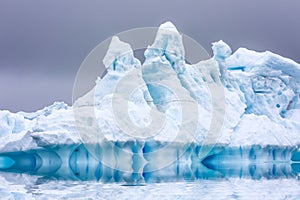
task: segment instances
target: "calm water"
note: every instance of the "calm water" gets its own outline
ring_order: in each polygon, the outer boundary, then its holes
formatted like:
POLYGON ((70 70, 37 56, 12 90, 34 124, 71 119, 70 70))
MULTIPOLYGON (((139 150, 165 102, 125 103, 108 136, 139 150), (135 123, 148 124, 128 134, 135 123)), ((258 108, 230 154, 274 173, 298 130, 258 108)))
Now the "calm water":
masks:
MULTIPOLYGON (((256 147, 237 149, 232 148, 226 149, 209 157, 201 161, 193 159, 191 163, 185 167, 184 162, 174 162, 170 168, 163 169, 162 174, 152 174, 156 181, 161 181, 165 183, 155 183, 136 186, 126 186, 119 183, 103 183, 110 174, 107 170, 103 170, 101 182, 96 182, 95 173, 96 166, 99 166, 99 162, 91 162, 92 157, 87 157, 87 152, 83 146, 77 146, 73 148, 68 146, 64 148, 45 150, 45 149, 33 151, 21 154, 4 154, 15 160, 17 164, 10 166, 7 157, 2 157, 2 164, 12 167, 12 172, 0 172, 0 200, 5 199, 118 199, 140 199, 144 200, 149 199, 222 199, 261 199, 265 200, 269 199, 273 200, 282 199, 300 199, 300 168, 299 164, 300 156, 300 152, 291 150, 272 147, 260 148, 256 147), (38 154, 42 156, 46 156, 42 166, 30 168, 32 163, 37 164, 37 159, 32 159, 31 155, 38 154), (187 172, 191 172, 194 178, 197 177, 197 181, 193 182, 169 182, 167 181, 192 180, 187 172), (206 176, 199 176, 198 170, 205 175, 205 169, 208 170, 206 176), (17 169, 27 172, 21 175, 17 169), (54 161, 58 159, 62 160, 56 165, 54 161), (172 168, 175 174, 169 173, 172 168), (215 176, 219 173, 224 176, 215 176), (52 152, 58 152, 60 157, 56 154, 52 152), (68 166, 63 164, 68 162, 68 166), (179 174, 182 179, 178 179, 179 174), (29 174, 37 174, 38 176, 29 174), (202 179, 209 178, 210 180, 202 179)), ((187 157, 183 156, 181 158, 193 158, 193 147, 187 157)), ((156 163, 160 160, 154 160, 156 163)))
POLYGON ((8 173, 4 174, 0 174, 0 191, 1 199, 131 199, 141 199, 145 200, 149 199, 265 199, 300 199, 300 182, 297 178, 289 179, 278 179, 268 180, 264 179, 258 180, 244 179, 234 178, 230 179, 208 180, 199 180, 195 182, 183 183, 169 183, 149 184, 142 186, 125 186, 118 184, 105 184, 96 182, 62 181, 42 179, 36 177, 23 174, 13 174, 8 173))

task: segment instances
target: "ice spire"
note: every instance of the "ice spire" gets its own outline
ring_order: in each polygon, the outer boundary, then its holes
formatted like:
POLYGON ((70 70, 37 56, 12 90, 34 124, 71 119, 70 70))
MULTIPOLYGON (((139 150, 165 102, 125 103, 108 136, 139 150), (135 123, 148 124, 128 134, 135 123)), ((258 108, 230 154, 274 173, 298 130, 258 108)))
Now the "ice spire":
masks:
POLYGON ((146 60, 153 57, 158 56, 165 57, 170 63, 174 69, 176 71, 177 71, 181 68, 182 62, 183 60, 184 62, 184 53, 185 53, 183 44, 182 39, 182 37, 176 28, 172 23, 168 21, 168 22, 162 24, 158 29, 154 43, 150 46, 148 48, 145 52, 145 54, 146 60))
POLYGON ((120 40, 117 36, 113 36, 106 55, 103 60, 103 63, 109 72, 110 70, 117 71, 126 71, 130 68, 135 67, 139 67, 140 65, 140 61, 134 57, 133 51, 130 45, 120 40))
POLYGON ((222 61, 229 57, 232 53, 232 51, 229 45, 224 42, 221 40, 217 42, 213 42, 212 47, 214 55, 214 59, 217 60, 222 60, 222 61))
POLYGON ((182 37, 179 33, 175 26, 170 22, 169 21, 165 23, 164 23, 161 25, 160 26, 157 33, 154 44, 150 47, 160 49, 168 54, 174 54, 183 58, 184 56, 184 49, 182 41, 182 37))
POLYGON ((229 45, 228 45, 224 42, 221 39, 220 41, 212 43, 212 48, 214 56, 213 55, 214 60, 218 62, 220 72, 221 76, 221 80, 224 86, 230 88, 227 78, 227 70, 225 64, 225 60, 232 55, 232 51, 229 45))

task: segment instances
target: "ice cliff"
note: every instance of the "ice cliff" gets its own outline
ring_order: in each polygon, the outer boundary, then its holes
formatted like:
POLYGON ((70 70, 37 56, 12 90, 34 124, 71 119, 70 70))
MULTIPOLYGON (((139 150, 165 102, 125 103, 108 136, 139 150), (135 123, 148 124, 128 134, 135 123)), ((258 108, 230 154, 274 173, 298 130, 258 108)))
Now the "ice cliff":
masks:
MULTIPOLYGON (((172 23, 168 22, 161 25, 158 31, 154 42, 145 51, 145 62, 141 63, 134 55, 130 45, 122 41, 117 37, 113 37, 109 48, 103 62, 107 69, 107 73, 102 79, 98 78, 95 87, 88 93, 76 101, 74 105, 78 108, 90 108, 82 112, 94 111, 96 121, 83 115, 79 118, 95 129, 85 131, 94 136, 100 132, 107 140, 129 140, 136 137, 141 138, 151 137, 156 140, 165 141, 173 141, 214 142, 234 146, 245 146, 254 144, 291 146, 300 144, 300 105, 299 101, 300 87, 300 65, 293 61, 270 52, 256 52, 241 47, 233 53, 230 47, 222 41, 216 42, 212 45, 213 55, 211 59, 190 64, 186 64, 184 45, 180 34, 172 23), (216 116, 223 116, 220 131, 215 137, 216 141, 207 139, 217 126, 212 119, 216 116), (224 106, 215 105, 213 93, 221 89, 224 94, 224 100, 224 106), (125 109, 117 105, 128 105, 125 109), (135 127, 129 130, 125 127, 135 127), (125 134, 130 131, 132 135, 125 134), (214 87, 218 85, 222 88, 214 87)), ((0 111, 0 152, 23 150, 43 146, 54 146, 60 144, 82 143, 78 133, 78 125, 74 116, 73 108, 63 103, 54 104, 34 113, 11 113, 7 111, 0 111)))

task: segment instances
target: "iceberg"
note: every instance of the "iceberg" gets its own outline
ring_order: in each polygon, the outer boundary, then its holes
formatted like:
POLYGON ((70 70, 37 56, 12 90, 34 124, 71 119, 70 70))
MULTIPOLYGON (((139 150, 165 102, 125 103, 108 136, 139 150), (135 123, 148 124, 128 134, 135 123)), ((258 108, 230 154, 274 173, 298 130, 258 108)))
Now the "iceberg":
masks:
MULTIPOLYGON (((211 125, 213 108, 211 92, 208 85, 215 82, 222 86, 224 94, 224 108, 219 108, 218 112, 224 112, 221 132, 216 143, 232 146, 249 145, 285 145, 294 146, 299 144, 300 116, 300 105, 299 101, 300 85, 300 65, 291 60, 269 52, 257 52, 242 48, 233 53, 230 47, 223 41, 212 43, 213 57, 195 64, 187 64, 184 59, 185 55, 184 45, 180 34, 171 22, 166 22, 159 27, 154 43, 145 50, 145 62, 141 63, 134 55, 130 45, 122 41, 118 37, 114 36, 103 61, 107 69, 107 74, 103 77, 98 79, 94 88, 74 103, 73 107, 91 107, 96 116, 98 129, 103 133, 108 140, 126 140, 151 137, 155 133, 153 139, 161 141, 176 140, 177 141, 202 142, 206 137, 211 125), (135 132, 131 130, 132 135, 125 135, 123 129, 127 124, 121 127, 115 121, 119 119, 118 123, 130 123, 135 125, 135 132), (116 105, 124 105, 125 99, 128 104, 126 110, 116 105), (188 106, 182 108, 182 102, 190 102, 188 106), (113 103, 118 108, 111 108, 113 103), (141 88, 134 88, 139 84, 141 88), (175 136, 182 129, 182 133, 175 136), (114 109, 120 113, 115 113, 114 109), (196 123, 193 119, 197 119, 196 123)), ((11 113, 7 111, 0 111, 1 124, 0 129, 1 144, 0 148, 1 152, 17 150, 26 150, 32 148, 63 144, 81 144, 81 139, 77 133, 78 129, 72 107, 65 104, 56 102, 52 105, 34 113, 11 113)))
POLYGON ((71 177, 75 180, 91 180, 137 182, 142 178, 144 182, 154 182, 183 179, 190 180, 202 177, 214 177, 241 176, 254 178, 263 177, 295 176, 299 171, 299 152, 297 148, 300 143, 300 78, 300 64, 270 52, 257 52, 242 48, 232 53, 231 47, 221 40, 212 44, 213 58, 195 63, 187 63, 185 56, 185 48, 182 36, 171 22, 166 22, 159 27, 153 43, 145 51, 145 60, 142 64, 134 55, 134 52, 130 45, 116 36, 113 37, 103 61, 106 68, 106 75, 96 79, 94 88, 75 101, 71 107, 60 101, 35 113, 0 111, 0 170, 18 172, 22 168, 26 173, 61 178, 71 177), (260 163, 269 163, 264 167, 255 169, 260 163), (241 169, 249 169, 246 174, 239 174, 241 169), (90 167, 88 175, 83 171, 90 167), (271 170, 275 171, 269 175, 265 173, 271 170), (229 159, 237 162, 225 162, 229 159), (279 172, 276 168, 285 169, 279 172), (129 172, 123 176, 122 172, 129 172))

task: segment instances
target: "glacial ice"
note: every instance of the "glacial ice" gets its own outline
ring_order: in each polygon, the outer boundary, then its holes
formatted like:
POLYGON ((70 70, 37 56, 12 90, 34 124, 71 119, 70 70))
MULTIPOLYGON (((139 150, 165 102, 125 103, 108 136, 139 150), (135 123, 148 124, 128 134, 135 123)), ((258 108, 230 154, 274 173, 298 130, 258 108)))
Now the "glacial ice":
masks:
MULTIPOLYGON (((149 46, 145 52, 146 62, 142 63, 135 58, 130 45, 122 41, 118 37, 113 37, 106 56, 103 61, 107 69, 107 73, 104 77, 97 80, 94 88, 88 93, 79 99, 75 103, 78 108, 88 107, 95 111, 97 121, 91 121, 91 127, 97 126, 96 132, 89 132, 89 134, 97 134, 97 130, 101 130, 107 140, 127 141, 135 137, 144 138, 148 137, 159 128, 155 126, 147 127, 153 123, 153 119, 165 118, 159 133, 153 136, 155 140, 164 141, 204 142, 211 125, 213 108, 213 99, 208 84, 220 84, 225 96, 224 101, 225 107, 220 107, 215 111, 219 114, 225 112, 224 123, 215 143, 232 146, 271 145, 294 146, 300 144, 300 105, 299 101, 300 87, 300 65, 293 61, 270 52, 257 52, 242 48, 233 53, 230 47, 223 41, 212 43, 213 55, 211 59, 190 64, 185 63, 184 43, 181 36, 173 24, 168 21, 160 27, 153 44, 149 46), (125 135, 123 129, 118 126, 112 104, 117 102, 124 106, 124 101, 128 101, 128 109, 117 108, 119 112, 117 118, 124 119, 125 127, 130 123, 136 125, 132 135, 125 135), (182 95, 184 102, 190 102, 187 107, 179 101, 177 94, 182 95), (161 87, 167 82, 171 82, 171 88, 161 87), (115 90, 121 88, 125 89, 116 93, 115 90), (135 88, 136 84, 143 87, 135 88), (190 119, 199 119, 197 122, 190 119)), ((78 144, 82 141, 77 132, 78 128, 72 107, 62 103, 54 103, 54 104, 34 113, 11 113, 7 111, 0 111, 0 152, 6 152, 26 150, 38 147, 51 147, 63 144, 78 144)), ((83 116, 80 120, 91 120, 83 116)))
POLYGON ((295 154, 295 148, 291 147, 268 146, 264 147, 256 145, 248 147, 227 147, 217 146, 212 153, 208 155, 203 159, 199 158, 198 154, 201 146, 191 143, 187 149, 181 143, 167 143, 169 144, 148 141, 146 142, 136 142, 129 141, 125 142, 116 142, 112 145, 107 144, 100 146, 94 145, 90 148, 99 148, 99 152, 106 152, 100 160, 96 159, 89 153, 84 144, 76 145, 61 145, 54 148, 49 148, 38 149, 22 152, 4 153, 0 154, 0 170, 6 172, 23 173, 61 180, 88 181, 100 181, 106 183, 125 183, 134 185, 138 185, 146 183, 193 181, 201 179, 217 179, 237 177, 247 179, 263 179, 292 178, 296 177, 299 172, 299 163, 295 163, 291 164, 291 158, 294 154, 294 161, 298 162, 299 158, 300 152, 295 154), (163 167, 166 157, 171 157, 173 162, 163 167), (111 156, 112 165, 107 165, 107 155, 111 156), (164 145, 163 152, 155 153, 164 145), (128 154, 124 154, 124 150, 128 152, 128 154))

